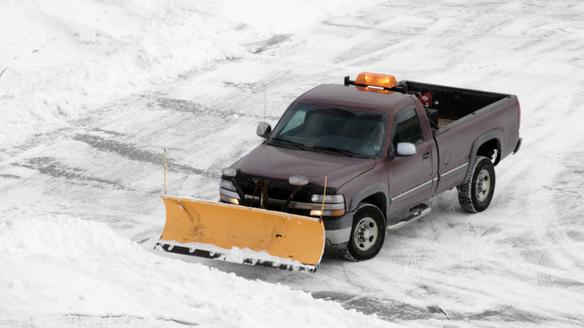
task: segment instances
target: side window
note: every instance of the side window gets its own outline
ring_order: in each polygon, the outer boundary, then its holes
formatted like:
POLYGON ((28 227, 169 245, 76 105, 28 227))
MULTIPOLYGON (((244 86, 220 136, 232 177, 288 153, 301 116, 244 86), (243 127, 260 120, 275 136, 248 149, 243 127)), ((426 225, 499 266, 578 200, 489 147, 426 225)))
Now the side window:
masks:
POLYGON ((392 138, 394 146, 401 142, 407 142, 411 143, 416 144, 424 140, 423 138, 419 119, 414 108, 406 108, 408 109, 403 109, 394 115, 393 134, 393 138, 392 138))

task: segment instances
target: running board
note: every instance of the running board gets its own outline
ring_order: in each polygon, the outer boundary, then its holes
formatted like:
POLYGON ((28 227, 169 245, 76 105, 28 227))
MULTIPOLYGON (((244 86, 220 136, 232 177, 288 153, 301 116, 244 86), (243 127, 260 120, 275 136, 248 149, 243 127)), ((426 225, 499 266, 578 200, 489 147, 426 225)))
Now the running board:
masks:
POLYGON ((416 221, 425 216, 431 212, 431 207, 425 204, 422 204, 410 209, 410 215, 405 218, 401 220, 397 223, 393 225, 387 227, 387 230, 396 230, 412 222, 416 221))

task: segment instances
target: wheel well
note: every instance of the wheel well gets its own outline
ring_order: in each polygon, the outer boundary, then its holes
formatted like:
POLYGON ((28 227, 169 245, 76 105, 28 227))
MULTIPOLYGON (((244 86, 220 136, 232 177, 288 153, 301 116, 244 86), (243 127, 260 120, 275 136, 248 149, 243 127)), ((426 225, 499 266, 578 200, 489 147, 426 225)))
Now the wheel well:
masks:
POLYGON ((477 156, 483 156, 488 158, 492 160, 495 166, 496 165, 497 165, 501 157, 501 148, 500 143, 498 139, 493 138, 487 141, 481 145, 477 151, 477 156))
POLYGON ((371 195, 362 200, 361 202, 369 203, 379 208, 383 214, 384 218, 386 217, 386 213, 387 205, 386 197, 382 192, 378 192, 376 193, 371 195))

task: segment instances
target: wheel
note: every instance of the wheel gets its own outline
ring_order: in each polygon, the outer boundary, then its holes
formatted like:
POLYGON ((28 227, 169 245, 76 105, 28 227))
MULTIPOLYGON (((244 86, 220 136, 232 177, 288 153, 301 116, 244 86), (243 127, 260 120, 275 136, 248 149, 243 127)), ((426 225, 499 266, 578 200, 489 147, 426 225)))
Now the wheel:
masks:
POLYGON ((495 173, 493 164, 490 159, 481 156, 477 158, 471 172, 470 177, 467 182, 457 187, 459 202, 463 209, 468 212, 475 213, 484 211, 489 206, 494 194, 495 186, 495 173))
POLYGON ((362 203, 357 209, 353 217, 353 223, 351 233, 351 238, 346 248, 340 252, 347 259, 357 261, 370 259, 376 256, 382 248, 385 239, 386 231, 386 225, 384 216, 380 209, 372 204, 362 203))

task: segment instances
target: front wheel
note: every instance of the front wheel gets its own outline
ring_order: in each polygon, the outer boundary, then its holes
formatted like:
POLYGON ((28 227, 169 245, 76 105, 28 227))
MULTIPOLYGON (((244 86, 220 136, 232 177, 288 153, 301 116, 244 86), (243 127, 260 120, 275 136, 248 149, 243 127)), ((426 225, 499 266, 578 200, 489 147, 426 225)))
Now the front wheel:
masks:
POLYGON ((358 261, 370 259, 376 256, 382 248, 385 239, 386 225, 383 214, 379 208, 371 204, 364 203, 359 206, 354 215, 351 233, 351 238, 346 249, 341 252, 345 258, 358 261))
POLYGON ((493 164, 490 159, 483 157, 478 157, 475 162, 469 180, 465 183, 457 187, 459 202, 461 206, 465 211, 473 213, 484 211, 489 206, 494 194, 495 184, 495 173, 493 164))

